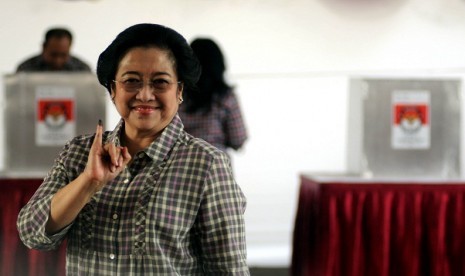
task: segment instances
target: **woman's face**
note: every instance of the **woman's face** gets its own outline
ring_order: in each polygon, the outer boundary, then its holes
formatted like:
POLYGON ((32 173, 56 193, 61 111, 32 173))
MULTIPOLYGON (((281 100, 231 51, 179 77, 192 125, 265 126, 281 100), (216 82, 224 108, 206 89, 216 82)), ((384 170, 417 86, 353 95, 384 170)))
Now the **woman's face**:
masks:
POLYGON ((133 137, 138 136, 158 136, 161 131, 169 124, 177 112, 182 92, 182 84, 178 83, 177 72, 176 74, 174 61, 171 57, 170 52, 153 47, 137 47, 129 50, 123 57, 119 63, 115 77, 115 81, 112 86, 111 95, 118 111, 121 116, 125 121, 125 130, 126 134, 133 137))

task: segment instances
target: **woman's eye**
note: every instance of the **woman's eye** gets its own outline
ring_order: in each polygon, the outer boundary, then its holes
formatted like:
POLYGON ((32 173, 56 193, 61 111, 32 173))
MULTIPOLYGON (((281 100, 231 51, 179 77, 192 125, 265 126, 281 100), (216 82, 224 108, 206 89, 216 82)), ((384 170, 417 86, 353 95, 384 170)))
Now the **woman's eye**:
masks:
POLYGON ((140 80, 131 78, 132 79, 127 79, 123 81, 124 83, 129 84, 136 84, 140 83, 140 80))
POLYGON ((169 84, 169 82, 167 80, 163 79, 156 79, 151 82, 155 85, 160 85, 169 84))
POLYGON ((170 83, 170 82, 164 79, 154 79, 156 80, 152 80, 152 84, 155 89, 163 90, 167 89, 170 83))

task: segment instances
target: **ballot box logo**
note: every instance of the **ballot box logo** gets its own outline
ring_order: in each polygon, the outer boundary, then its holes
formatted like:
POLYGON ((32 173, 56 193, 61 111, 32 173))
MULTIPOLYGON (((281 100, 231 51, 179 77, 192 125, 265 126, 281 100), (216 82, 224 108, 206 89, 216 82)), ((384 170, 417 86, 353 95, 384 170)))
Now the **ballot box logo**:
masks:
POLYGON ((421 127, 428 124, 428 118, 427 105, 397 105, 395 113, 396 115, 396 124, 400 126, 401 129, 407 133, 415 133, 419 131, 421 127))
POLYGON ((46 126, 52 129, 59 129, 65 126, 66 123, 73 120, 73 102, 70 100, 43 100, 39 102, 39 121, 43 122, 46 126))
POLYGON ((75 102, 73 98, 63 99, 54 98, 50 99, 44 98, 37 99, 37 111, 36 134, 36 145, 41 146, 62 146, 70 139, 75 136, 76 131, 75 108, 75 102))
POLYGON ((430 148, 431 135, 430 126, 430 109, 431 105, 430 98, 430 92, 425 90, 399 90, 392 93, 392 114, 391 145, 393 149, 406 150, 426 150, 430 148))

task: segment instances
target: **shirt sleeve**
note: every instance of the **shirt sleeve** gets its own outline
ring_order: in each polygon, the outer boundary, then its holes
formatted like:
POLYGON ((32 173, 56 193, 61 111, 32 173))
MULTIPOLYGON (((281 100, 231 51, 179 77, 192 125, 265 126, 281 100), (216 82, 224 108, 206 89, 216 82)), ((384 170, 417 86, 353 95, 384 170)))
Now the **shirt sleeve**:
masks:
POLYGON ((62 161, 69 144, 67 144, 64 150, 56 161, 53 167, 46 177, 38 189, 26 205, 21 210, 18 216, 17 223, 17 227, 20 238, 27 247, 40 250, 52 250, 58 248, 71 226, 69 225, 56 234, 48 235, 44 229, 49 218, 51 202, 53 195, 61 188, 69 182, 67 178, 64 166, 62 161))
POLYGON ((239 104, 238 99, 233 91, 226 96, 225 101, 225 106, 227 110, 227 115, 223 124, 226 138, 226 146, 232 148, 236 150, 242 147, 247 138, 247 134, 246 130, 245 125, 239 104))
POLYGON ((200 227, 200 244, 204 269, 207 275, 249 275, 249 270, 246 261, 246 245, 244 215, 246 204, 246 200, 244 195, 232 176, 231 168, 227 157, 223 152, 219 157, 214 160, 206 179, 206 187, 204 193, 204 199, 200 207, 199 217, 200 227))

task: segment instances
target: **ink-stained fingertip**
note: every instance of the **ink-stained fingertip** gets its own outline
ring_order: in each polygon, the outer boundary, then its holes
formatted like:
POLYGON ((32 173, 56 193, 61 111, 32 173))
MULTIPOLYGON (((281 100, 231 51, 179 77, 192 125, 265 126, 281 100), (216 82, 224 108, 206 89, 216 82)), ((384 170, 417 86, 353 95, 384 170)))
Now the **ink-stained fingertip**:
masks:
POLYGON ((101 126, 103 125, 102 121, 100 118, 98 121, 98 125, 101 126))

